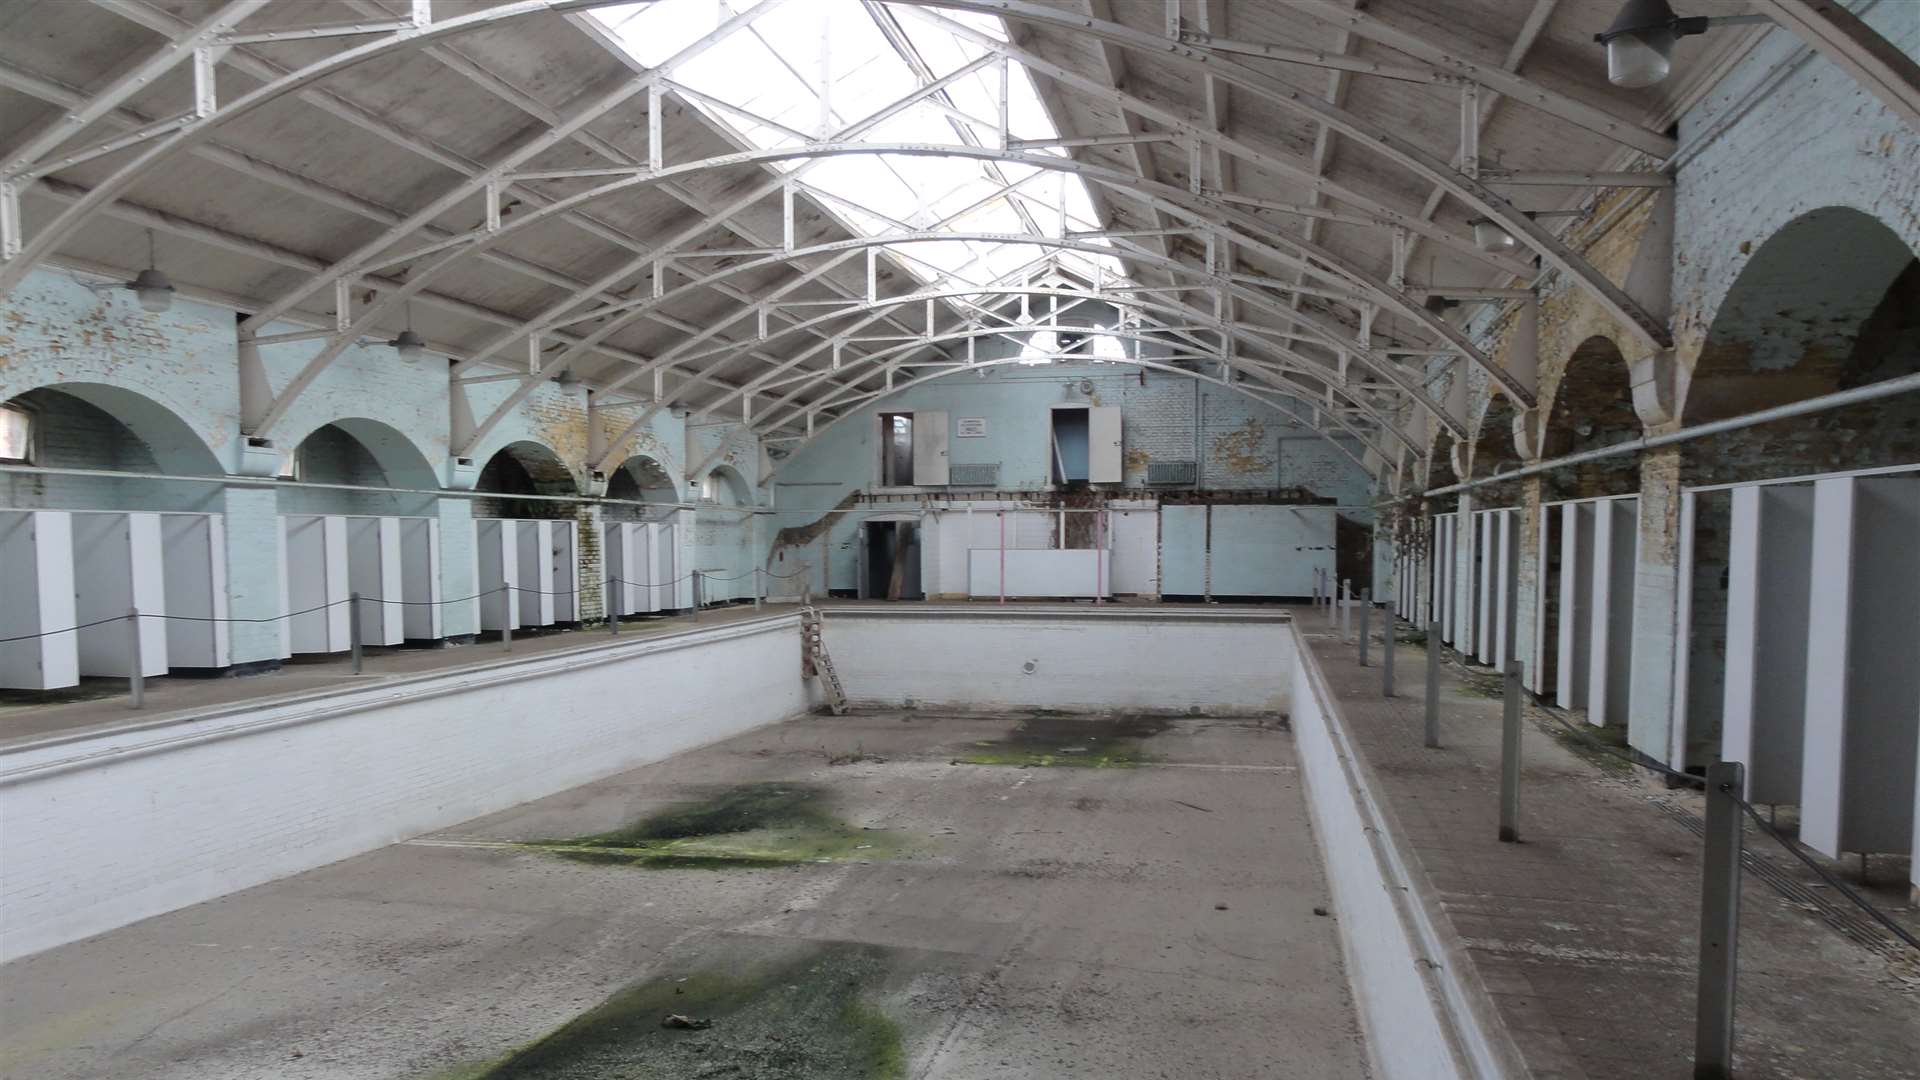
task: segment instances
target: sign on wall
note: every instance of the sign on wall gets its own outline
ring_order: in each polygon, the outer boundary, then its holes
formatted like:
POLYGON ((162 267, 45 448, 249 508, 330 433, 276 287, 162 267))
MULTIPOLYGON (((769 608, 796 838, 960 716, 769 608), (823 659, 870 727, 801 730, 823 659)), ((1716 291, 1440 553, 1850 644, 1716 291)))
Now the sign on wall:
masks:
POLYGON ((956 420, 956 437, 963 438, 976 438, 987 437, 987 420, 983 417, 961 417, 956 420))

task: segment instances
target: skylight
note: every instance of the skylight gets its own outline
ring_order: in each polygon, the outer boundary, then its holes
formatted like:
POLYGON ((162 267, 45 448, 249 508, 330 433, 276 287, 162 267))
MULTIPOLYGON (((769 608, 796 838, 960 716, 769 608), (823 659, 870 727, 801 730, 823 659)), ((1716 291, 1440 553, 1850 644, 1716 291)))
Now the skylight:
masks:
MULTIPOLYGON (((990 49, 967 32, 1004 43, 1007 30, 997 17, 843 0, 763 0, 756 4, 725 0, 662 0, 600 9, 594 14, 639 63, 652 68, 703 37, 737 12, 764 12, 669 74, 708 119, 757 149, 794 147, 859 123, 920 88, 990 56, 990 49)), ((797 158, 775 163, 859 236, 915 231, 960 234, 1017 234, 1052 238, 1099 228, 1091 199, 1080 177, 1022 164, 936 156, 890 154, 797 158)), ((922 281, 940 288, 987 286, 1047 272, 1049 262, 1088 281, 1119 279, 1121 263, 1111 256, 991 239, 900 243, 889 249, 922 281)), ((868 143, 999 146, 1000 67, 990 60, 916 104, 859 133, 852 141, 868 143)), ((1043 140, 1059 137, 1024 67, 1007 65, 1006 126, 1012 139, 1043 140)), ((1062 154, 1052 148, 1027 153, 1062 154)))

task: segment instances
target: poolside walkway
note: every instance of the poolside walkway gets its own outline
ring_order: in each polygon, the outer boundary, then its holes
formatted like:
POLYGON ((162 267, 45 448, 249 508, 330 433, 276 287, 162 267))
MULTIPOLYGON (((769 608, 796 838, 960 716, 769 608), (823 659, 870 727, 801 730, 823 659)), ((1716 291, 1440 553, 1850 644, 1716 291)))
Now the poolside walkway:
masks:
MULTIPOLYGON (((1320 611, 1295 610, 1398 830, 1532 1075, 1540 1079, 1690 1077, 1701 854, 1701 796, 1690 790, 1669 790, 1649 774, 1594 751, 1576 752, 1571 736, 1541 709, 1529 707, 1524 736, 1519 844, 1498 842, 1499 676, 1487 669, 1463 667, 1449 650, 1442 672, 1442 749, 1423 746, 1423 694, 1427 649, 1403 623, 1396 658, 1397 698, 1382 699, 1378 617, 1372 667, 1360 668, 1354 642, 1337 640, 1320 611)), ((1820 903, 1846 904, 1751 827, 1746 847, 1802 892, 1786 896, 1751 873, 1744 875, 1735 1069, 1741 1078, 1879 1079, 1920 1076, 1920 959, 1909 950, 1867 947, 1823 920, 1820 903)), ((1891 867, 1870 895, 1911 922, 1904 872, 1891 867)))

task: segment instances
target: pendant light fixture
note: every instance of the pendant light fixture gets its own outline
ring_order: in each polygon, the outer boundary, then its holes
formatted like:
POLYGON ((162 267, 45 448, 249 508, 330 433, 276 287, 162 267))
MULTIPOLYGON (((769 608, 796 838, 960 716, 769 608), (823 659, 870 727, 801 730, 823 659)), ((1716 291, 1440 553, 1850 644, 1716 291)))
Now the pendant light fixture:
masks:
POLYGON ((411 322, 411 305, 410 300, 406 307, 407 325, 396 338, 385 343, 394 348, 403 362, 416 363, 425 353, 426 343, 424 338, 413 330, 411 322))
POLYGON ((1703 34, 1713 26, 1772 22, 1766 15, 1753 15, 1712 17, 1683 17, 1676 15, 1667 0, 1628 0, 1606 31, 1596 35, 1594 40, 1606 47, 1609 82, 1624 88, 1645 88, 1659 83, 1670 74, 1672 50, 1679 37, 1703 34))
POLYGON ((134 292, 139 305, 145 312, 157 314, 167 312, 172 305, 175 289, 167 275, 157 268, 154 231, 148 228, 149 265, 131 280, 112 282, 90 282, 76 278, 77 282, 97 294, 105 290, 124 289, 134 292))

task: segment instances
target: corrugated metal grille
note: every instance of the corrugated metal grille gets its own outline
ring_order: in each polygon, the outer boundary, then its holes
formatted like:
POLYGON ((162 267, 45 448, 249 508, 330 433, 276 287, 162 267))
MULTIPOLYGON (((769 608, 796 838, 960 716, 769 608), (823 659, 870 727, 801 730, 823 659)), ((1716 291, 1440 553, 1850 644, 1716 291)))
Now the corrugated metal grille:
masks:
POLYGON ((1195 462, 1149 462, 1147 481, 1150 485, 1177 485, 1194 483, 1198 477, 1195 462))
POLYGON ((997 485, 999 473, 999 464, 954 464, 950 466, 949 486, 990 487, 997 485))

